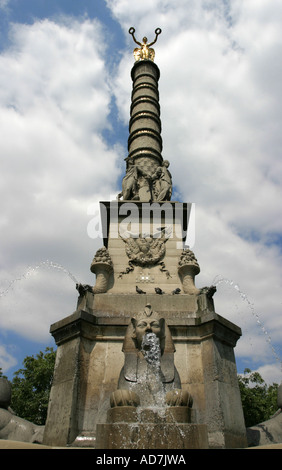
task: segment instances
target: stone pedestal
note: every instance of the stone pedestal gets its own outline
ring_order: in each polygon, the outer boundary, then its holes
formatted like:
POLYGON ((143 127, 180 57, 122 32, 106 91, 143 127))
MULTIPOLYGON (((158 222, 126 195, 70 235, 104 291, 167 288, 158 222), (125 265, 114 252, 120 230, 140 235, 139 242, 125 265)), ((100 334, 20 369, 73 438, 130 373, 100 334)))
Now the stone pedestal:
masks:
POLYGON ((137 285, 148 294, 155 294, 155 287, 161 288, 166 294, 171 293, 174 289, 179 288, 186 292, 186 288, 182 286, 182 276, 179 272, 178 262, 182 251, 189 224, 191 209, 191 203, 170 202, 156 203, 145 203, 138 201, 105 201, 100 203, 102 226, 104 237, 104 242, 113 265, 113 269, 108 279, 107 292, 114 294, 135 294, 137 285))
POLYGON ((129 318, 125 317, 116 318, 96 316, 84 310, 77 310, 75 313, 51 326, 51 332, 58 346, 52 387, 50 395, 47 420, 45 428, 44 441, 47 445, 65 446, 70 445, 82 434, 85 438, 78 440, 80 445, 86 442, 91 445, 95 445, 95 434, 96 424, 99 419, 105 420, 109 397, 116 385, 118 378, 118 373, 123 363, 123 356, 121 350, 121 346, 129 318))
MULTIPOLYGON (((241 333, 240 329, 214 312, 212 300, 205 295, 176 295, 100 294, 88 293, 79 299, 77 312, 51 326, 51 332, 58 346, 53 382, 44 437, 44 444, 57 446, 78 445, 96 446, 96 438, 105 439, 105 433, 112 435, 122 423, 107 423, 107 413, 110 406, 110 394, 116 390, 120 372, 124 362, 122 346, 127 326, 134 313, 140 311, 148 303, 165 318, 171 332, 176 349, 174 362, 180 376, 182 388, 189 391, 193 397, 193 421, 186 430, 188 435, 199 443, 203 442, 192 425, 207 425, 208 445, 213 448, 222 448, 245 447, 247 443, 234 354, 234 348, 241 333), (96 436, 98 430, 104 437, 96 436)), ((160 423, 154 423, 156 434, 160 423)))

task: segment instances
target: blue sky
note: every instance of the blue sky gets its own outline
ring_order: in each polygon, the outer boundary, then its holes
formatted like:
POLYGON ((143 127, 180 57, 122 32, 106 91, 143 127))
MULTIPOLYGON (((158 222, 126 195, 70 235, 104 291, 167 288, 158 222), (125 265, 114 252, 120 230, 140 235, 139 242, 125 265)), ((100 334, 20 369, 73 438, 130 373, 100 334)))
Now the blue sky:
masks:
POLYGON ((163 29, 156 48, 156 62, 161 70, 160 87, 163 149, 163 157, 170 160, 176 199, 196 204, 196 242, 193 248, 202 270, 195 280, 198 286, 218 284, 214 299, 217 313, 241 327, 243 334, 235 350, 239 373, 246 367, 259 371, 268 382, 280 382, 282 353, 281 241, 282 233, 281 200, 282 173, 281 154, 282 141, 281 82, 282 5, 278 0, 221 1, 205 0, 152 1, 110 0, 81 1, 59 0, 0 0, 0 154, 1 170, 0 197, 2 202, 0 220, 1 241, 0 260, 0 366, 9 378, 21 367, 23 358, 55 344, 49 333, 49 325, 72 313, 76 307, 77 294, 74 278, 83 283, 95 283, 89 268, 93 257, 102 241, 89 238, 87 231, 92 204, 113 197, 119 192, 126 157, 131 86, 130 71, 134 61, 132 39, 128 33, 129 26, 135 26, 137 37, 153 38, 156 27, 163 29))

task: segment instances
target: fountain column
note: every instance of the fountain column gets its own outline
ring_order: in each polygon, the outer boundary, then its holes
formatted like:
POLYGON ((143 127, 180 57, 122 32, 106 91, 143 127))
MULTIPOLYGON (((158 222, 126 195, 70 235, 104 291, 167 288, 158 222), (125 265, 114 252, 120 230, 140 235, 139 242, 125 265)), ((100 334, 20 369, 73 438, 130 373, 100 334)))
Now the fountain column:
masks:
POLYGON ((135 63, 132 69, 131 74, 133 85, 130 113, 128 147, 128 151, 127 164, 131 162, 146 173, 152 175, 158 166, 161 166, 163 161, 161 153, 162 149, 161 126, 158 84, 160 73, 158 66, 153 62, 149 60, 143 60, 135 63))
MULTIPOLYGON (((59 446, 69 445, 102 448, 178 448, 230 448, 247 446, 246 433, 237 377, 234 349, 242 330, 215 312, 213 298, 214 286, 199 288, 195 286, 195 277, 201 270, 193 252, 184 245, 191 207, 189 203, 171 202, 172 183, 167 160, 163 161, 159 99, 158 92, 159 69, 154 62, 154 52, 150 47, 161 32, 157 28, 155 40, 150 45, 144 37, 142 44, 134 39, 140 47, 134 50, 135 61, 131 74, 133 81, 129 128, 127 167, 118 201, 101 202, 104 247, 96 252, 90 269, 96 276, 96 285, 78 285, 79 296, 76 311, 71 315, 51 325, 51 332, 58 346, 57 356, 44 436, 44 444, 59 446), (136 323, 136 317, 153 319, 152 328, 165 323, 166 329, 160 340, 165 338, 161 359, 162 383, 168 393, 170 387, 182 397, 191 395, 194 403, 182 403, 169 399, 158 415, 147 408, 140 409, 138 400, 122 393, 136 383, 146 368, 143 351, 137 348, 137 329, 147 322, 136 323), (148 212, 148 206, 159 206, 159 214, 148 212), (123 399, 111 400, 112 394, 118 391, 123 399), (181 439, 172 439, 172 435, 182 435, 181 439), (144 219, 149 233, 143 231, 144 219), (131 228, 125 230, 130 219, 131 228), (130 330, 134 322, 136 331, 130 330)), ((148 374, 147 390, 153 384, 152 375, 148 374)), ((138 398, 144 398, 142 391, 137 391, 138 398)))

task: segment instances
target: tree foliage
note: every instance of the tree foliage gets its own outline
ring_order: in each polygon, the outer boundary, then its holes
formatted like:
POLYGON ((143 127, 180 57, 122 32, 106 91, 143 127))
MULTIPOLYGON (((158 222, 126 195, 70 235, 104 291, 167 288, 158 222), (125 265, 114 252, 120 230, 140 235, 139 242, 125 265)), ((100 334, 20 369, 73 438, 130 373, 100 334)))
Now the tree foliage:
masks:
POLYGON ((277 394, 278 384, 274 383, 268 386, 258 372, 253 372, 249 369, 244 369, 244 376, 238 376, 242 404, 246 427, 251 427, 267 420, 277 411, 277 394))
POLYGON ((46 420, 49 396, 52 383, 55 360, 56 352, 51 348, 47 347, 44 353, 41 351, 35 356, 27 356, 23 362, 24 368, 21 369, 14 373, 14 377, 12 381, 12 396, 11 407, 18 416, 39 425, 44 425, 46 420))

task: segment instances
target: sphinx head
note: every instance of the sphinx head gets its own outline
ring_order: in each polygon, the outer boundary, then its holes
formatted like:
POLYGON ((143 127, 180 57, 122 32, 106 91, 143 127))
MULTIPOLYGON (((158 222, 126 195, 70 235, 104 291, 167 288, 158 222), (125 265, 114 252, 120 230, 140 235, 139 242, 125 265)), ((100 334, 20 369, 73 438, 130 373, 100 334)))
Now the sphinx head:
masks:
POLYGON ((145 335, 152 333, 159 339, 161 352, 162 355, 164 350, 165 344, 165 322, 164 318, 159 318, 157 314, 153 314, 150 306, 146 306, 145 311, 140 314, 136 317, 131 319, 133 327, 133 332, 132 337, 135 343, 136 348, 141 352, 143 342, 145 335))

